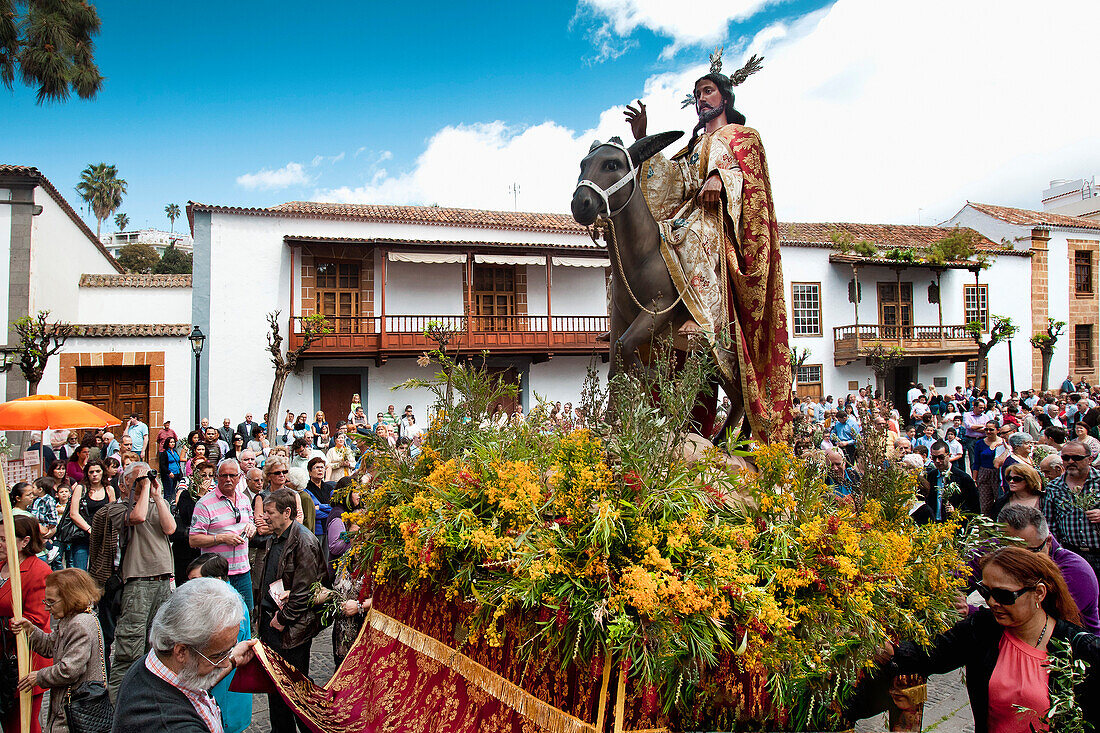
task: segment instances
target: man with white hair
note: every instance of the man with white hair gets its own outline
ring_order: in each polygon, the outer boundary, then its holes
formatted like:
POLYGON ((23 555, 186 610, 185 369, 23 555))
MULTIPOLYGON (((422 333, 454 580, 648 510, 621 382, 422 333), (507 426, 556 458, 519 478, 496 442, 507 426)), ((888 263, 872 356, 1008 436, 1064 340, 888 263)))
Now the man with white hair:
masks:
POLYGON ((199 578, 182 585, 160 608, 152 621, 149 636, 151 648, 142 663, 133 665, 126 674, 116 705, 113 731, 177 731, 191 733, 223 733, 221 710, 208 691, 238 665, 248 662, 253 655, 254 640, 237 643, 239 626, 244 616, 238 595, 222 581, 212 578, 199 578))
POLYGON ((1062 476, 1064 472, 1064 466, 1059 453, 1053 453, 1040 460, 1039 470, 1047 481, 1051 481, 1062 476))
POLYGON ((239 462, 234 458, 222 460, 216 470, 216 488, 206 493, 196 504, 189 532, 189 543, 191 547, 213 553, 225 558, 229 564, 229 582, 240 594, 251 614, 253 607, 253 594, 250 563, 248 556, 248 541, 256 532, 251 504, 238 485, 242 473, 239 462))
POLYGON ((147 463, 136 461, 129 464, 121 478, 126 489, 129 531, 119 572, 123 585, 120 613, 116 625, 108 689, 113 700, 117 697, 119 687, 129 668, 146 654, 148 629, 160 607, 171 595, 174 564, 169 538, 177 527, 171 509, 165 499, 156 474, 147 463))

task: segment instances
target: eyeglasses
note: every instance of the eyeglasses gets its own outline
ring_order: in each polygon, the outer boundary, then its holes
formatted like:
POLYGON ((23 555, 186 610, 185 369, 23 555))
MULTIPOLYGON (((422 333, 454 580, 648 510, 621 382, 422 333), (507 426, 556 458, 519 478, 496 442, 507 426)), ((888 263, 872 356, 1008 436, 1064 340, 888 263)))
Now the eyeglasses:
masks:
POLYGON ((51 608, 59 602, 59 600, 50 600, 44 598, 42 602, 44 606, 48 609, 53 609, 51 608))
POLYGON ((1022 482, 1026 482, 1026 477, 1019 475, 1009 475, 1007 478, 1008 481, 1014 483, 1022 482))
POLYGON ((940 454, 938 455, 932 455, 931 458, 932 461, 945 461, 949 457, 945 454, 940 454))
POLYGON ((232 480, 238 478, 240 474, 238 473, 220 473, 218 476, 219 479, 228 479, 232 480))
POLYGON ((270 472, 270 475, 286 475, 288 472, 288 470, 276 470, 270 472))
POLYGON ((1061 457, 1063 461, 1067 460, 1074 461, 1085 460, 1089 458, 1089 455, 1075 455, 1060 453, 1061 457))
POLYGON ((976 589, 983 599, 987 602, 991 599, 995 601, 1000 605, 1005 606, 1014 605, 1019 598, 1028 592, 1036 590, 1036 586, 1026 587, 1015 591, 1002 588, 990 588, 979 582, 976 589))
POLYGON ((1041 542, 1040 545, 1034 547, 1028 546, 1027 549, 1034 553, 1038 553, 1041 552, 1050 540, 1049 534, 1048 537, 1041 542))
POLYGON ((216 661, 211 659, 194 647, 188 647, 193 651, 214 667, 220 667, 225 664, 227 660, 229 660, 233 650, 232 648, 227 651, 216 661))

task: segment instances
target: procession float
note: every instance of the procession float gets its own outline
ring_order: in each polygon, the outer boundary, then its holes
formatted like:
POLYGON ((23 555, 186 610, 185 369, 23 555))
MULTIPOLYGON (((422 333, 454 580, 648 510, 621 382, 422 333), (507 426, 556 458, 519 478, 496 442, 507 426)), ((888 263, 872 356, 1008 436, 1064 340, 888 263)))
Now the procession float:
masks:
POLYGON ((314 731, 476 731, 578 733, 669 730, 826 731, 850 729, 875 668, 875 653, 890 638, 925 642, 958 619, 951 600, 969 576, 957 521, 917 525, 910 516, 916 477, 884 457, 885 440, 867 416, 861 450, 862 485, 846 497, 827 486, 823 463, 791 452, 791 374, 776 221, 761 139, 734 107, 732 89, 761 66, 755 57, 731 77, 721 74, 720 51, 690 97, 701 119, 686 147, 668 159, 658 153, 681 134, 646 135, 644 105, 627 109, 635 144, 593 143, 572 202, 573 216, 607 244, 611 261, 611 372, 606 384, 590 373, 578 421, 554 422, 541 402, 521 421, 492 421, 492 408, 515 387, 495 382, 475 355, 452 353, 444 327, 428 328, 439 347, 420 360, 428 375, 406 385, 435 393, 431 423, 418 450, 405 454, 365 442, 360 509, 344 516, 354 544, 340 560, 333 609, 350 594, 373 605, 347 657, 328 684, 317 686, 260 645, 256 659, 266 679, 250 688, 277 690, 314 731), (714 400, 719 385, 733 401, 719 449, 699 436, 719 433, 714 400))

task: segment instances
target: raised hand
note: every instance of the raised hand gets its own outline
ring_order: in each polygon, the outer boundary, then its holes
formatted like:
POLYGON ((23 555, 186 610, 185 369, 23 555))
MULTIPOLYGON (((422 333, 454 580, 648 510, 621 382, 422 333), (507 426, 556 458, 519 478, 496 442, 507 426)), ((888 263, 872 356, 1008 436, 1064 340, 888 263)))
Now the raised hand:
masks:
POLYGON ((647 126, 647 118, 646 107, 640 99, 636 101, 637 109, 629 104, 623 114, 630 125, 633 137, 636 141, 646 136, 647 126))

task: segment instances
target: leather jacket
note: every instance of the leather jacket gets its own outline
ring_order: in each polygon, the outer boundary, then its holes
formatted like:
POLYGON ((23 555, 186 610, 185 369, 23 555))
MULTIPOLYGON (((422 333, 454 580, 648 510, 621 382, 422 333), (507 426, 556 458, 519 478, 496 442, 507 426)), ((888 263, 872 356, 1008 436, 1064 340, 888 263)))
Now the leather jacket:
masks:
MULTIPOLYGON (((280 637, 284 648, 293 648, 311 639, 319 633, 322 627, 320 613, 314 605, 311 587, 323 578, 325 569, 320 543, 315 535, 298 522, 293 522, 276 569, 277 578, 282 579, 284 588, 291 593, 275 617, 285 628, 280 637)), ((270 552, 264 562, 264 574, 260 577, 266 577, 267 563, 271 561, 270 552)))

